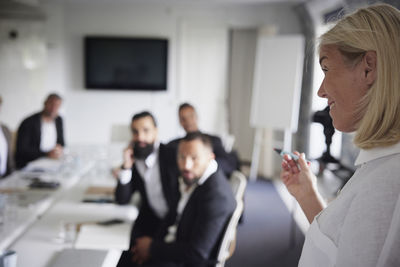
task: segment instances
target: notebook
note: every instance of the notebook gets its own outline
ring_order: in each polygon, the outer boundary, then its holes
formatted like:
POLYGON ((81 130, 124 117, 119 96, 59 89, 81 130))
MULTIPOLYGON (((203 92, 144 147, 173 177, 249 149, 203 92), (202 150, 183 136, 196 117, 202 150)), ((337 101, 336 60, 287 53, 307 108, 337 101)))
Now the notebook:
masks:
POLYGON ((97 267, 115 267, 119 260, 122 251, 112 250, 103 250, 81 249, 64 249, 58 253, 55 259, 49 267, 97 267))
POLYGON ((125 223, 116 224, 110 225, 87 224, 82 225, 78 234, 77 240, 75 242, 75 248, 88 249, 110 249, 125 250, 129 249, 130 233, 132 224, 130 221, 125 223))

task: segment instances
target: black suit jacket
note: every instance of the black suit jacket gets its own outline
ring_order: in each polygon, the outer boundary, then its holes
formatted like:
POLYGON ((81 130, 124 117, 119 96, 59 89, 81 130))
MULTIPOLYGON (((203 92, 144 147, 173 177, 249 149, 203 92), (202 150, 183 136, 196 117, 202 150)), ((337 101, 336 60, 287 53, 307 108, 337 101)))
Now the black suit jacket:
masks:
MULTIPOLYGON (((15 159, 17 168, 22 168, 29 162, 46 155, 46 153, 40 150, 41 134, 41 112, 34 114, 24 120, 19 127, 17 136, 16 151, 15 159)), ((65 145, 63 131, 63 123, 62 119, 59 115, 55 120, 56 129, 57 133, 57 144, 63 146, 65 145)))
MULTIPOLYGON (((138 216, 134 224, 131 235, 131 245, 133 245, 134 240, 136 237, 146 235, 153 236, 164 218, 158 218, 149 203, 144 181, 134 164, 132 171, 132 178, 130 182, 124 185, 118 182, 115 194, 115 199, 118 204, 125 204, 129 203, 133 193, 137 191, 140 193, 141 199, 141 204, 138 216)), ((158 156, 160 171, 160 176, 162 185, 162 189, 164 197, 168 206, 169 211, 175 210, 180 196, 177 177, 179 172, 177 167, 175 150, 165 145, 160 144, 159 151, 159 158, 158 156)))
POLYGON ((221 171, 217 171, 208 178, 204 183, 196 188, 192 194, 183 211, 177 229, 176 241, 172 243, 165 243, 163 240, 169 226, 169 222, 164 223, 157 237, 153 240, 150 253, 152 261, 161 262, 156 266, 173 266, 198 267, 207 266, 215 260, 219 242, 227 223, 235 208, 236 204, 229 182, 221 171))
POLYGON ((14 169, 14 160, 11 153, 12 145, 12 138, 11 133, 8 128, 4 125, 1 125, 2 131, 5 137, 7 144, 8 149, 7 150, 7 165, 5 174, 1 177, 0 175, 0 178, 4 177, 10 174, 14 169))
MULTIPOLYGON (((215 158, 217 162, 219 167, 224 173, 227 177, 230 177, 231 173, 239 168, 239 161, 236 154, 231 154, 226 152, 223 146, 221 139, 217 136, 206 134, 205 134, 211 141, 213 148, 213 153, 215 154, 215 158)), ((172 147, 177 151, 178 147, 179 143, 182 138, 178 138, 169 142, 168 145, 172 147)))

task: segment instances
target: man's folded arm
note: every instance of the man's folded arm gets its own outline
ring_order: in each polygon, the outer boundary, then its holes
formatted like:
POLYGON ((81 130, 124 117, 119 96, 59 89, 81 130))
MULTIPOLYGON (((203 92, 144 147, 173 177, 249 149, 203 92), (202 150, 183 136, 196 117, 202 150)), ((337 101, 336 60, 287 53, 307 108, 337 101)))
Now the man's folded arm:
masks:
POLYGON ((234 208, 232 204, 225 199, 218 197, 210 197, 214 199, 204 199, 202 203, 204 203, 202 209, 198 211, 199 216, 193 221, 195 222, 192 227, 192 235, 187 242, 178 242, 168 243, 158 240, 153 240, 150 253, 152 258, 158 261, 171 261, 189 263, 200 263, 208 260, 214 247, 220 236, 234 208))

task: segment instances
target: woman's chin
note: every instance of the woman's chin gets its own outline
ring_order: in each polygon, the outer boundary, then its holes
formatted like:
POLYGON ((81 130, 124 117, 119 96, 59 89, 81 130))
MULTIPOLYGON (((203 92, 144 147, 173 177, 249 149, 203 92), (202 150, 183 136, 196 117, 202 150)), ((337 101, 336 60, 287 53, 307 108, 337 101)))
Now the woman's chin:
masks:
POLYGON ((356 131, 356 129, 355 124, 346 124, 335 122, 335 120, 333 120, 333 125, 336 130, 341 131, 339 132, 350 133, 356 131))

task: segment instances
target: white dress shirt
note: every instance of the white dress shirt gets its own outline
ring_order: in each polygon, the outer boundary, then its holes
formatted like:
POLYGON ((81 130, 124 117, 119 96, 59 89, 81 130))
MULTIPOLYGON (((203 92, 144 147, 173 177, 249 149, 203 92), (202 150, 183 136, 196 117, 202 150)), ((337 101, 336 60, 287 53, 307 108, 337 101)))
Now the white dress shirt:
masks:
POLYGON ((375 266, 400 266, 400 152, 400 142, 390 147, 361 150, 356 162, 358 168, 353 176, 344 187, 337 198, 325 209, 315 217, 307 234, 299 265, 308 267, 319 266, 360 266, 364 267, 375 266))
POLYGON ((2 176, 6 173, 7 169, 8 151, 8 146, 7 141, 4 135, 1 125, 0 126, 0 176, 2 176))
POLYGON ((56 144, 57 144, 57 132, 55 122, 54 120, 50 122, 47 122, 43 120, 41 122, 41 133, 40 146, 40 150, 43 152, 48 152, 55 148, 56 144))
MULTIPOLYGON (((153 151, 145 160, 135 159, 135 165, 139 173, 142 177, 144 181, 145 188, 149 204, 159 218, 164 218, 168 211, 168 207, 165 199, 162 186, 160 170, 159 163, 159 145, 160 145, 157 141, 154 145, 153 151)), ((132 178, 132 170, 121 170, 119 178, 121 184, 126 184, 130 182, 132 178)))
POLYGON ((193 192, 198 186, 203 184, 209 177, 217 171, 218 165, 216 161, 212 160, 201 177, 197 183, 193 185, 188 188, 184 182, 182 177, 179 178, 179 188, 181 195, 177 208, 177 218, 174 224, 168 228, 168 232, 164 239, 165 242, 168 243, 174 242, 176 238, 176 233, 180 218, 185 207, 190 198, 190 197, 193 192))

